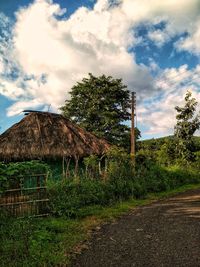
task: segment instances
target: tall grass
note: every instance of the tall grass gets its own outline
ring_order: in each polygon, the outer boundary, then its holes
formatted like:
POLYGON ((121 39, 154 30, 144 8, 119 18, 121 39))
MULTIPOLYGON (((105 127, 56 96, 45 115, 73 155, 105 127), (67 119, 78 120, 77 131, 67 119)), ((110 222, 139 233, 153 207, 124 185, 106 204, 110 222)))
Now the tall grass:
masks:
POLYGON ((184 168, 177 166, 164 167, 154 164, 151 162, 146 163, 141 166, 133 173, 131 166, 128 166, 120 168, 120 163, 113 162, 108 169, 107 178, 103 180, 92 179, 87 177, 82 177, 77 180, 67 180, 50 184, 48 190, 50 201, 49 208, 52 215, 59 216, 65 216, 69 218, 76 218, 88 215, 87 212, 83 212, 83 210, 88 210, 87 206, 92 206, 96 205, 101 206, 105 206, 113 204, 113 203, 131 198, 144 198, 149 193, 166 191, 177 188, 183 185, 195 183, 200 183, 200 175, 199 171, 191 168, 184 169, 184 168))

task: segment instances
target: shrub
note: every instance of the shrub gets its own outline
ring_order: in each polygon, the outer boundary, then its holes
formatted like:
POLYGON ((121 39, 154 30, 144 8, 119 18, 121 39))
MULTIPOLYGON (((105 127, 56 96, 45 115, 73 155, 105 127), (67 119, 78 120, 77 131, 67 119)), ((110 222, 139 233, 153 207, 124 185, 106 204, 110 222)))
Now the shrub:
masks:
POLYGON ((50 186, 48 191, 50 200, 50 209, 52 214, 58 216, 77 217, 79 212, 79 209, 86 206, 99 204, 104 206, 109 201, 104 183, 96 180, 82 179, 80 182, 72 181, 59 182, 55 183, 50 186))
POLYGON ((40 174, 49 172, 49 168, 47 164, 34 160, 36 161, 18 162, 10 163, 6 164, 1 162, 0 165, 0 193, 1 193, 5 190, 10 187, 14 187, 22 182, 22 178, 27 175, 28 176, 36 174, 40 174))
POLYGON ((83 162, 86 168, 86 177, 93 178, 99 178, 100 174, 99 173, 99 164, 100 158, 99 160, 98 156, 94 155, 90 155, 89 157, 84 158, 83 162))
POLYGON ((127 180, 132 179, 130 178, 134 176, 134 169, 132 163, 130 159, 130 155, 123 149, 122 149, 115 147, 114 147, 107 152, 107 171, 106 173, 108 180, 112 180, 114 181, 122 179, 123 180, 127 180))
POLYGON ((130 198, 130 197, 137 198, 145 197, 150 192, 159 192, 169 190, 185 184, 200 182, 200 175, 198 171, 191 168, 184 169, 183 167, 178 166, 173 166, 167 167, 156 164, 144 154, 139 154, 140 165, 138 164, 135 171, 133 167, 128 154, 121 150, 115 148, 108 153, 108 163, 106 175, 107 177, 106 181, 99 179, 92 179, 85 177, 80 177, 79 181, 69 180, 51 184, 49 187, 50 210, 53 215, 59 216, 76 217, 84 216, 88 213, 83 211, 83 209, 87 209, 91 206, 97 205, 103 206, 108 205, 117 201, 130 198))

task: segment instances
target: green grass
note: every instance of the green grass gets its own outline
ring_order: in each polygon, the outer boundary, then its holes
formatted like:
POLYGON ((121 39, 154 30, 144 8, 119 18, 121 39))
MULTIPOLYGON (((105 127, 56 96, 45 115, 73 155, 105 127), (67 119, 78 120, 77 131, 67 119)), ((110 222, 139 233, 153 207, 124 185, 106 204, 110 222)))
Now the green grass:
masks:
POLYGON ((55 266, 58 264, 63 265, 69 263, 70 259, 72 253, 81 249, 81 241, 83 241, 89 237, 92 229, 94 229, 103 223, 115 220, 116 218, 125 214, 136 207, 149 204, 156 200, 168 197, 186 190, 200 188, 200 184, 193 185, 185 185, 173 190, 165 192, 150 194, 144 199, 131 199, 127 201, 121 201, 114 205, 107 207, 97 206, 89 206, 81 209, 82 217, 78 219, 56 218, 52 217, 42 218, 27 219, 22 220, 18 219, 3 222, 0 226, 1 226, 0 240, 1 244, 0 249, 0 258, 1 266, 25 266, 55 266))
POLYGON ((152 197, 155 201, 157 199, 161 199, 175 195, 179 193, 184 192, 188 190, 196 189, 200 188, 200 184, 187 184, 189 185, 185 185, 178 187, 178 188, 167 191, 157 193, 149 194, 148 194, 147 198, 151 199, 152 197))

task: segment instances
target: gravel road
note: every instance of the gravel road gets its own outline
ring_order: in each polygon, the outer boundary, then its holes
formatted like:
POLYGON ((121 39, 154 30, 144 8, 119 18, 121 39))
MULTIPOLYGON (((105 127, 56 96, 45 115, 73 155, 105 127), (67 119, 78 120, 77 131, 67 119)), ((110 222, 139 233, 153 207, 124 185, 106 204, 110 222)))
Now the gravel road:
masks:
POLYGON ((88 242, 88 249, 86 249, 72 261, 72 267, 129 267, 133 266, 140 267, 174 267, 178 266, 181 267, 185 266, 189 267, 200 267, 200 189, 195 190, 190 190, 184 193, 181 193, 171 198, 153 203, 147 206, 137 208, 129 214, 122 217, 113 223, 102 226, 100 230, 96 232, 88 242))

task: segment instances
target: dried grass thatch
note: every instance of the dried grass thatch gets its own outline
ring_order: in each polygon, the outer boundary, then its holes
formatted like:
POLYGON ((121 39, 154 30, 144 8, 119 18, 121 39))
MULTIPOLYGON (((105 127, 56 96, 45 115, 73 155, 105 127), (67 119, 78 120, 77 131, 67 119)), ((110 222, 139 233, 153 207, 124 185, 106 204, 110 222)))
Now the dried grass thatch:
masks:
POLYGON ((0 160, 18 160, 42 158, 51 158, 70 157, 79 158, 93 154, 100 155, 104 154, 109 149, 109 145, 105 140, 97 138, 96 136, 86 131, 73 123, 61 115, 47 112, 31 112, 18 123, 14 125, 6 131, 0 136, 0 160))

